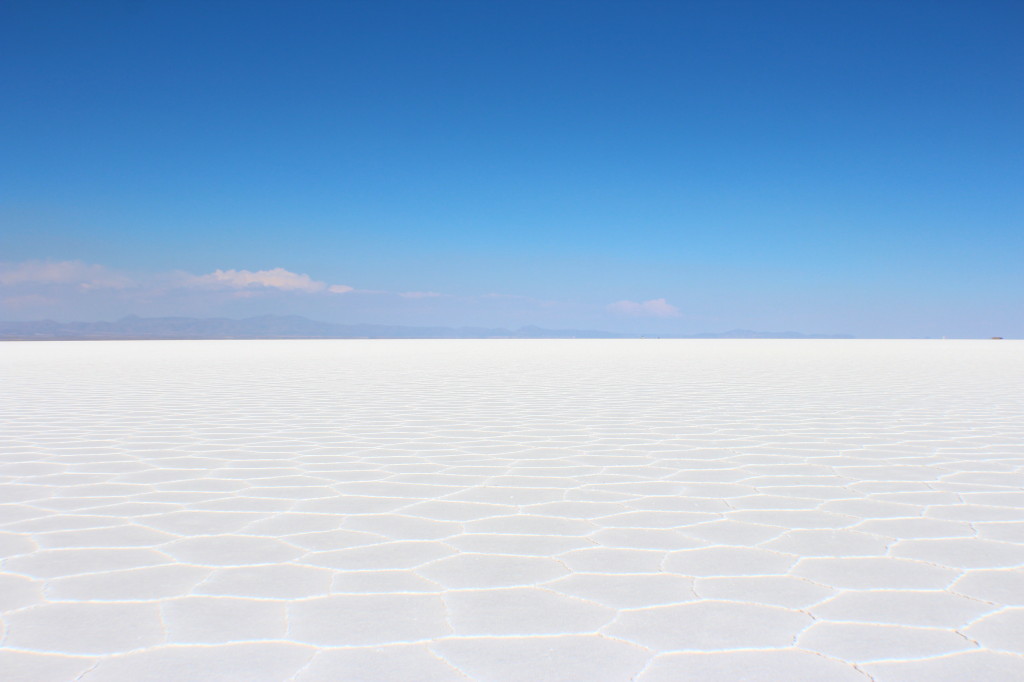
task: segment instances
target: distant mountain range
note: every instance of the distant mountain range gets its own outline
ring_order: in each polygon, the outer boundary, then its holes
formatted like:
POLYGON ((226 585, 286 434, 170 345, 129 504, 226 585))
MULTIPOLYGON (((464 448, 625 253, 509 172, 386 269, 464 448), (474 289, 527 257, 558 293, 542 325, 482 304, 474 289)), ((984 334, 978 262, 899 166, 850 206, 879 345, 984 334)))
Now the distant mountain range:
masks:
MULTIPOLYGON (((625 334, 589 330, 551 329, 529 326, 513 330, 498 328, 466 327, 421 327, 368 324, 338 324, 311 320, 300 316, 268 315, 243 319, 170 317, 148 318, 129 316, 113 322, 76 322, 62 323, 49 320, 12 322, 0 322, 0 340, 91 340, 140 339, 373 339, 520 338, 643 338, 655 335, 625 334)), ((854 338, 848 335, 803 334, 795 332, 759 332, 747 330, 733 330, 728 332, 665 336, 661 338, 854 338)))

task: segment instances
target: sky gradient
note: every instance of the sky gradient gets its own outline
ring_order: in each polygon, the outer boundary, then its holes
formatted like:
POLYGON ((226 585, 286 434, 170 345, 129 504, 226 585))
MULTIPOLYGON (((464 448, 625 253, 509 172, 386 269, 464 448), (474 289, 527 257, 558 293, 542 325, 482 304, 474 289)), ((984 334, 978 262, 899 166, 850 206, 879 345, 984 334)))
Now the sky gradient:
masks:
POLYGON ((0 234, 0 319, 111 319, 129 314, 211 316, 292 313, 334 322, 591 328, 627 332, 686 333, 742 328, 878 336, 1024 337, 1024 49, 1024 4, 1017 2, 729 2, 504 2, 66 2, 11 0, 0 9, 0 234))

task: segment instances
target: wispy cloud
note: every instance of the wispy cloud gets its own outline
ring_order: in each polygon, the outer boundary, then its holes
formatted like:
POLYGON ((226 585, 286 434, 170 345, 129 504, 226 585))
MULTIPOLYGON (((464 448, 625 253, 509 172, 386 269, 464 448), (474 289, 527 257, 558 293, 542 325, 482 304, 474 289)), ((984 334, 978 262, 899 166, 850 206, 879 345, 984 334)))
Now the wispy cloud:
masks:
POLYGON ((100 265, 74 261, 31 260, 20 262, 0 262, 0 300, 5 306, 22 308, 55 303, 95 292, 106 291, 119 296, 129 296, 141 300, 152 300, 169 295, 214 293, 229 294, 233 298, 250 298, 274 292, 282 292, 298 295, 338 295, 352 293, 366 293, 346 284, 332 284, 314 279, 306 274, 293 272, 280 267, 265 270, 219 269, 207 274, 196 274, 186 271, 128 274, 100 265))
POLYGON ((23 285, 71 285, 84 290, 95 289, 123 289, 135 285, 131 278, 100 265, 88 264, 78 261, 51 261, 33 260, 16 263, 0 263, 0 285, 9 287, 23 285))
POLYGON ((536 300, 529 296, 515 294, 499 293, 493 292, 474 297, 481 299, 499 299, 520 300, 529 301, 536 300))
POLYGON ((443 294, 436 292, 425 291, 427 292, 411 291, 413 292, 402 292, 398 294, 400 297, 412 299, 421 299, 442 297, 443 294))
POLYGON ((663 298, 639 302, 625 300, 616 302, 608 305, 607 308, 610 312, 618 314, 639 317, 659 317, 663 318, 678 317, 681 313, 677 307, 669 303, 663 298))
POLYGON ((208 314, 218 311, 243 311, 247 314, 267 310, 291 310, 315 316, 362 315, 383 317, 389 315, 411 319, 495 319, 532 317, 564 303, 511 294, 454 295, 427 289, 402 291, 362 288, 279 267, 264 269, 222 268, 198 273, 184 270, 146 271, 140 270, 124 271, 80 261, 32 261, 0 263, 0 311, 4 314, 69 316, 124 313, 194 314, 193 310, 208 314))
POLYGON ((37 308, 50 306, 60 303, 59 299, 49 297, 38 294, 25 294, 12 296, 0 297, 0 306, 6 307, 15 310, 37 308))

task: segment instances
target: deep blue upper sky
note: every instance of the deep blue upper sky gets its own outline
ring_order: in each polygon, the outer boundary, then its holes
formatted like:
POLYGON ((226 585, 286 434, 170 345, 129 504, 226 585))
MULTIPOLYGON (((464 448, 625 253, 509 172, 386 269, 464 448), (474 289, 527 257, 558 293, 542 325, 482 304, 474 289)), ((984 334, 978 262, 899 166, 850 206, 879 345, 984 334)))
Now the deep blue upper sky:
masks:
POLYGON ((279 311, 350 322, 568 326, 670 333, 746 328, 882 336, 1024 336, 1024 47, 1024 3, 1017 1, 583 1, 86 2, 10 0, 0 7, 0 268, 0 319, 97 319, 129 314, 243 315, 279 311))

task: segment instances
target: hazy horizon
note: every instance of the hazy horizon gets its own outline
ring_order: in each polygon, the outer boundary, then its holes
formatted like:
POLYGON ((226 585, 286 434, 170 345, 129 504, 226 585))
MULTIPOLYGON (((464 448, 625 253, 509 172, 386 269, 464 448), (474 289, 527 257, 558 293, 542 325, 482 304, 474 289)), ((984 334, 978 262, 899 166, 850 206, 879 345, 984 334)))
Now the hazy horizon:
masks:
POLYGON ((531 325, 519 327, 439 326, 423 326, 364 324, 338 324, 292 315, 265 315, 246 318, 144 317, 131 315, 115 320, 65 322, 52 320, 19 321, 0 321, 0 340, 79 340, 206 339, 394 339, 485 339, 490 338, 557 339, 590 338, 603 339, 658 338, 855 338, 844 334, 801 333, 789 330, 744 330, 740 329, 669 334, 632 334, 595 329, 551 329, 531 325))

